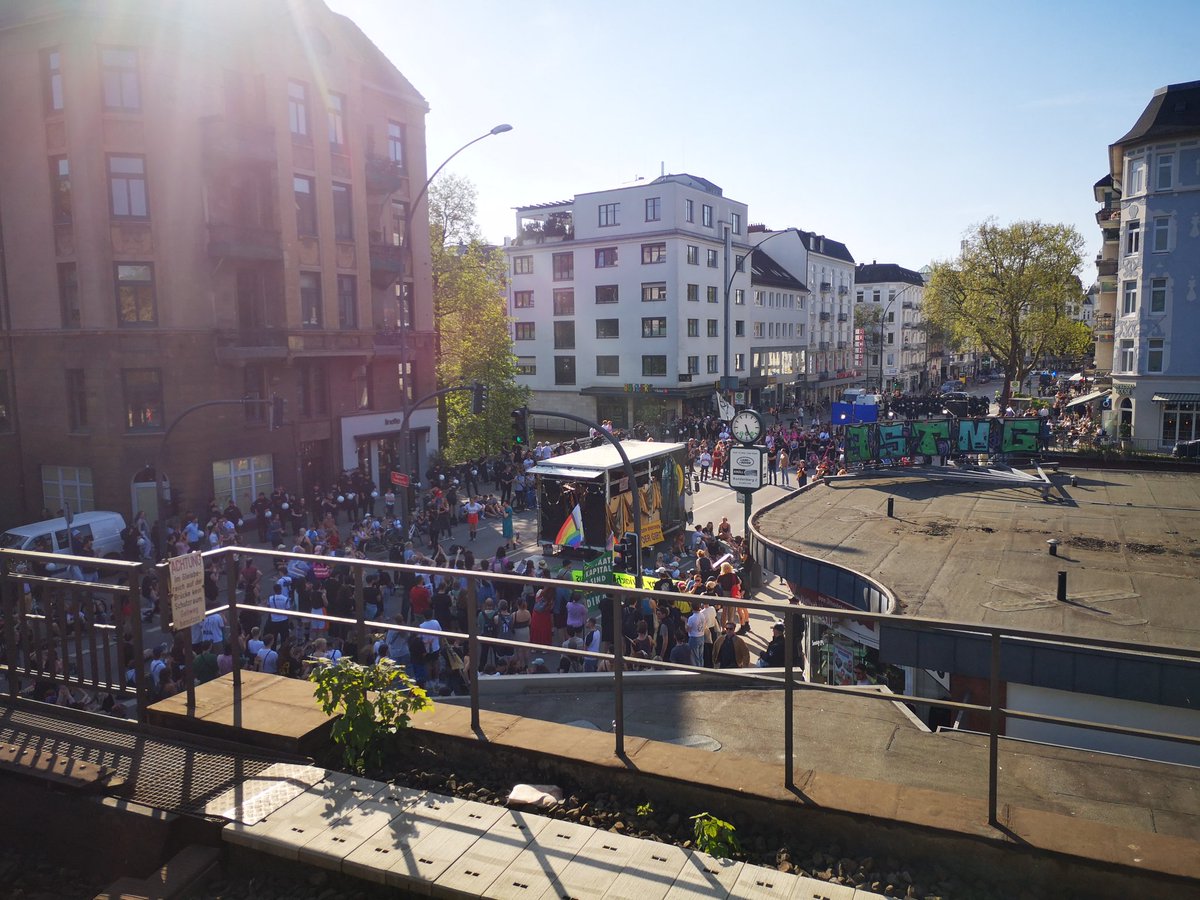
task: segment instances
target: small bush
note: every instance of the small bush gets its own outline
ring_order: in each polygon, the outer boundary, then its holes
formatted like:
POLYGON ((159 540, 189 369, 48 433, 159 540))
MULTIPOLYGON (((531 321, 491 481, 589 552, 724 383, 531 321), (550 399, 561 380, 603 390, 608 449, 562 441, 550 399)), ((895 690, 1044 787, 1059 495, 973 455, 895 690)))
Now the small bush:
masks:
POLYGON ((715 857, 731 857, 742 852, 735 834, 735 826, 706 812, 691 817, 694 824, 693 834, 696 849, 715 857))

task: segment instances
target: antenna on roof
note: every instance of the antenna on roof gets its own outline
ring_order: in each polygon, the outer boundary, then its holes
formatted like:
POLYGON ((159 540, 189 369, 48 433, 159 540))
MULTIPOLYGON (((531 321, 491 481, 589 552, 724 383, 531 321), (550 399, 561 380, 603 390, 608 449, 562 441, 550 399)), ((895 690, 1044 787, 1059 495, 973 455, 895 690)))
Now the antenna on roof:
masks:
POLYGON ((660 177, 665 176, 665 161, 660 161, 660 177))

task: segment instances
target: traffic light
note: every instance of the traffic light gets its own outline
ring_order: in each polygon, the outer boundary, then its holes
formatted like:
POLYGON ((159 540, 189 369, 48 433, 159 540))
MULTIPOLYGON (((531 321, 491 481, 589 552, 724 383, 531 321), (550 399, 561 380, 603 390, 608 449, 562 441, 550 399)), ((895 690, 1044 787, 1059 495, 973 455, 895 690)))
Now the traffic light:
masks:
POLYGON ((528 407, 521 407, 512 411, 512 434, 514 444, 522 447, 526 445, 528 437, 528 407))
POLYGON ((636 575, 639 571, 641 558, 640 547, 640 539, 638 534, 634 532, 626 532, 622 538, 614 543, 614 570, 636 575))
POLYGON ((277 396, 272 396, 270 403, 269 414, 269 426, 270 430, 276 430, 282 428, 284 424, 284 413, 285 401, 283 397, 277 396))
POLYGON ((480 382, 474 382, 472 386, 472 390, 471 411, 473 415, 479 415, 483 414, 488 402, 488 386, 480 382))

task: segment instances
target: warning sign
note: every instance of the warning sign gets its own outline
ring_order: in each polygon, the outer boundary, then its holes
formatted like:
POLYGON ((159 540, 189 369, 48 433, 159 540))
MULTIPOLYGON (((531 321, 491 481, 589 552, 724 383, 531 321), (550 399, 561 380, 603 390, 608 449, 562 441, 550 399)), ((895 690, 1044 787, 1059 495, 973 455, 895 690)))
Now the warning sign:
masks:
POLYGON ((169 559, 172 623, 175 630, 189 628, 203 621, 205 614, 204 579, 204 565, 202 556, 198 551, 169 559))

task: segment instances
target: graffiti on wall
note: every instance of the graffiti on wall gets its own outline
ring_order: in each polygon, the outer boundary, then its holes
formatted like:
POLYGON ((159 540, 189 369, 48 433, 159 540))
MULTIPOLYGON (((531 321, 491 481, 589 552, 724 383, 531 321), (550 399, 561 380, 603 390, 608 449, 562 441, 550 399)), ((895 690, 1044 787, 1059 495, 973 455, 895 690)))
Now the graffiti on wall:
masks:
POLYGON ((1038 436, 1042 421, 1037 418, 1002 419, 944 418, 938 419, 848 425, 845 429, 845 458, 848 463, 868 463, 898 460, 905 457, 922 456, 928 457, 964 454, 984 454, 1035 453, 1038 449, 1038 436))

